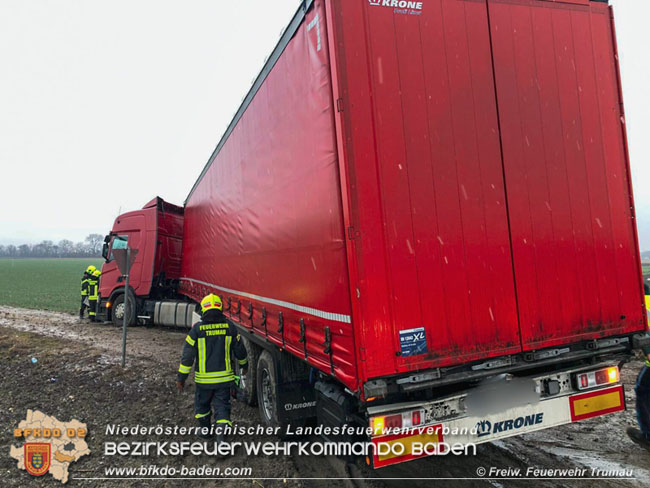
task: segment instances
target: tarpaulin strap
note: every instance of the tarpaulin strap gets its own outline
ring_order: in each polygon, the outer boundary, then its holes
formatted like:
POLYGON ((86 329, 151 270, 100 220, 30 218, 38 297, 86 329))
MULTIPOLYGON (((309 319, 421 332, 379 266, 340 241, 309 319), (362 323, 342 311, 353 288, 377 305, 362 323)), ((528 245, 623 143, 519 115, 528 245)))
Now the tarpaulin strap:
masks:
POLYGON ((307 354, 306 333, 305 323, 303 318, 300 318, 300 335, 299 342, 303 344, 303 350, 304 358, 307 359, 308 354, 307 354))

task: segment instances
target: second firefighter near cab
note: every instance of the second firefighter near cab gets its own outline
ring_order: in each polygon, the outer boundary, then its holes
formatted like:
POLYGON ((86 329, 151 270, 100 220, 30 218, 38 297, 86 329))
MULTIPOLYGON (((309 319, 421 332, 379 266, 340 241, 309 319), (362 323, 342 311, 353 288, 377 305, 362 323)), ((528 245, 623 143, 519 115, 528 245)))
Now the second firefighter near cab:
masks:
POLYGON ((83 274, 81 282, 81 302, 79 316, 80 319, 83 319, 87 308, 89 309, 89 317, 90 315, 90 309, 89 294, 90 280, 93 274, 97 269, 95 266, 91 265, 86 268, 83 274))

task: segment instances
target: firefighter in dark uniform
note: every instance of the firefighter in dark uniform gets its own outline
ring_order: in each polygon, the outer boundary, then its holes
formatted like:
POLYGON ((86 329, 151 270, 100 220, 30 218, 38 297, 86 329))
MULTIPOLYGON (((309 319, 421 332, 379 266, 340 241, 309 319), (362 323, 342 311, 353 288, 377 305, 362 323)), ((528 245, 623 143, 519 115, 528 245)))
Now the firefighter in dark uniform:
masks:
POLYGON ((91 322, 96 322, 97 307, 97 303, 99 296, 99 280, 101 275, 101 271, 96 269, 89 278, 88 284, 89 288, 88 287, 89 311, 89 315, 91 322))
POLYGON ((194 407, 196 418, 203 432, 199 437, 206 438, 212 437, 205 434, 211 426, 211 416, 214 411, 217 438, 218 442, 226 441, 222 426, 231 425, 231 414, 230 392, 235 380, 233 361, 237 360, 243 374, 246 374, 248 364, 246 350, 234 324, 223 315, 221 298, 211 293, 201 300, 202 320, 195 324, 187 335, 178 372, 177 386, 180 393, 183 389, 193 364, 195 369, 195 380, 196 386, 194 407))
MULTIPOLYGON (((636 399, 636 405, 637 421, 640 429, 628 427, 627 432, 628 436, 636 443, 650 452, 650 346, 643 349, 645 365, 640 372, 635 385, 636 399)), ((644 282, 645 302, 648 316, 650 317, 650 287, 644 282)), ((650 330, 648 330, 646 335, 650 336, 650 330)))
POLYGON ((90 265, 85 271, 82 278, 81 283, 81 294, 80 319, 84 319, 85 310, 89 307, 88 300, 89 283, 89 279, 92 273, 96 270, 95 266, 90 265))

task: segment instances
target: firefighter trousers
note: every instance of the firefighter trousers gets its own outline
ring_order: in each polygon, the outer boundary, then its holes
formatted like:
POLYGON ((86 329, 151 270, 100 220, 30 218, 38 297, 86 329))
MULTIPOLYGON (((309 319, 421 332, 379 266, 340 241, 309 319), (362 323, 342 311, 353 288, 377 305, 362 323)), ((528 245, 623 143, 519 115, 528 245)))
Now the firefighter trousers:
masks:
POLYGON ((230 418, 231 410, 231 383, 227 383, 214 388, 204 388, 197 385, 195 393, 195 417, 199 422, 202 427, 206 426, 210 426, 210 420, 213 409, 214 411, 215 424, 225 424, 232 425, 230 418))
POLYGON ((96 319, 97 299, 89 299, 89 316, 91 320, 91 321, 95 321, 96 319))
POLYGON ((640 372, 637 379, 635 387, 636 397, 636 408, 637 418, 640 429, 648 441, 650 441, 650 368, 646 364, 640 372))
POLYGON ((85 295, 81 297, 80 315, 80 319, 84 317, 86 308, 89 308, 87 304, 86 306, 86 300, 89 298, 85 295))

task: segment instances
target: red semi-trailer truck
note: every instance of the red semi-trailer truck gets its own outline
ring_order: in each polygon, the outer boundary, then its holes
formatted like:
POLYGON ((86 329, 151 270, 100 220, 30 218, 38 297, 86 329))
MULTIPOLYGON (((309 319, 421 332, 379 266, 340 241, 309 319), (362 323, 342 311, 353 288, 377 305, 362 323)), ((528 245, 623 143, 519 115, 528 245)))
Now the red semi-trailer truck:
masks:
POLYGON ((484 442, 625 409, 618 368, 642 342, 646 322, 612 11, 606 1, 570 0, 308 0, 302 3, 181 208, 155 198, 141 210, 119 216, 106 240, 100 304, 108 319, 121 323, 125 299, 132 303, 130 321, 190 327, 197 302, 209 292, 222 295, 226 314, 238 325, 252 360, 238 396, 250 405, 258 403, 264 424, 282 426, 314 417, 325 426, 359 425, 373 428, 372 442, 401 440, 406 452, 374 455, 370 461, 375 468, 420 457, 410 447, 416 442, 440 443, 453 437, 464 442, 484 442), (139 250, 127 292, 110 252, 127 245, 139 250), (432 427, 427 433, 387 435, 382 428, 432 427), (486 388, 505 400, 493 410, 482 409, 486 388))

